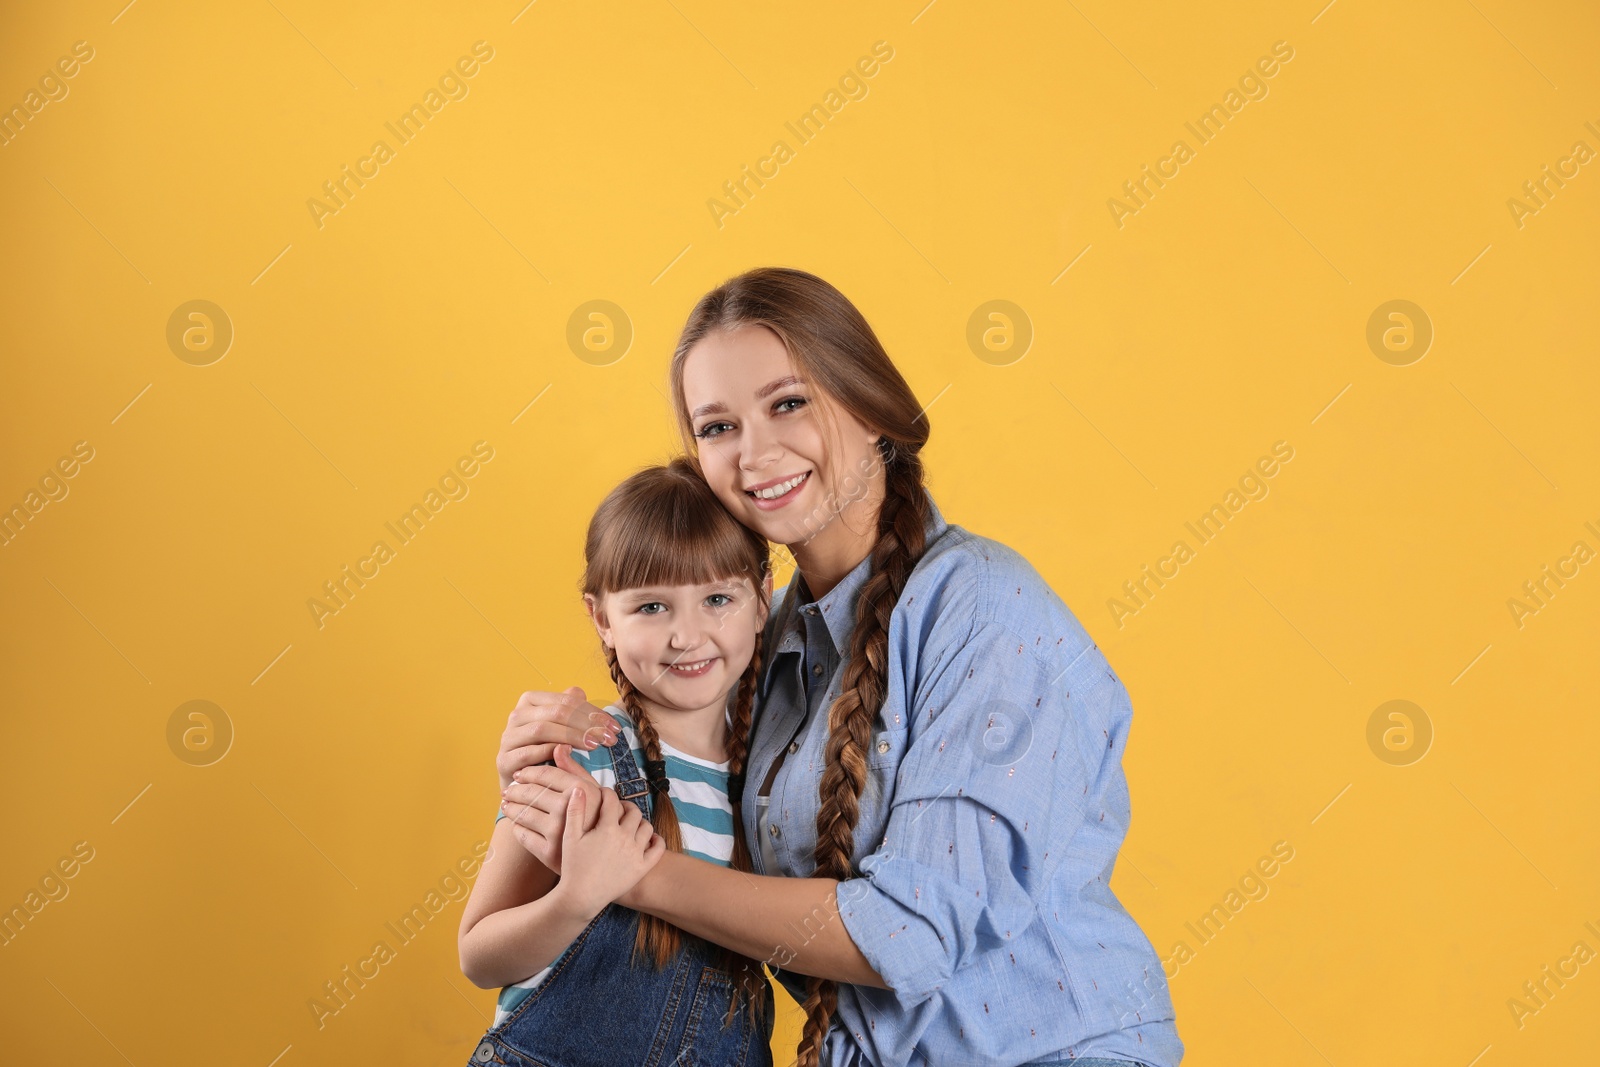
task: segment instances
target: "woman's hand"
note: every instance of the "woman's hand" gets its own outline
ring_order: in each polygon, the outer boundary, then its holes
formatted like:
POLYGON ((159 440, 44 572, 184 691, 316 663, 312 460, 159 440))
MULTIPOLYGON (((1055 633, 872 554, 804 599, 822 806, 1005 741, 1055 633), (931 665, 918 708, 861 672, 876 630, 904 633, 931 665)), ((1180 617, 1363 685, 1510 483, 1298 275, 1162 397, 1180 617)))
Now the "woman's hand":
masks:
POLYGON ((523 693, 511 715, 503 735, 496 763, 502 789, 509 785, 515 772, 521 768, 551 762, 557 745, 564 744, 591 750, 601 745, 614 745, 618 735, 618 723, 609 714, 587 702, 583 690, 573 685, 563 693, 532 691, 523 693))
POLYGON ((587 794, 583 789, 573 789, 567 808, 561 841, 568 868, 552 891, 578 914, 592 917, 634 886, 665 852, 665 844, 635 804, 622 801, 612 789, 601 790, 599 809, 591 829, 585 829, 587 794))
POLYGON ((593 828, 602 808, 604 793, 616 797, 615 790, 602 788, 589 772, 572 758, 569 744, 555 747, 555 766, 533 766, 518 770, 512 783, 503 790, 502 809, 513 823, 512 833, 522 846, 552 872, 561 874, 565 828, 569 820, 568 805, 573 793, 584 794, 587 815, 582 830, 593 828))

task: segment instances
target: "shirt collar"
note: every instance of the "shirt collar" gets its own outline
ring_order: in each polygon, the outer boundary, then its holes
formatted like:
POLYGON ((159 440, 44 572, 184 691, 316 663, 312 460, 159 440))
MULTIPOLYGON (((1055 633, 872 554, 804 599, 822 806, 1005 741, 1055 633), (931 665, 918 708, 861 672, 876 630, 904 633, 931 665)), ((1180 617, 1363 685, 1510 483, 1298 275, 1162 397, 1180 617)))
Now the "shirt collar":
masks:
MULTIPOLYGON (((792 576, 781 612, 780 629, 774 634, 778 642, 775 652, 804 650, 804 614, 813 607, 824 621, 837 654, 842 660, 847 653, 854 627, 856 599, 871 573, 871 556, 870 552, 825 595, 819 599, 813 599, 801 573, 797 569, 792 576)), ((940 510, 929 495, 929 517, 924 528, 926 551, 948 526, 940 510)))

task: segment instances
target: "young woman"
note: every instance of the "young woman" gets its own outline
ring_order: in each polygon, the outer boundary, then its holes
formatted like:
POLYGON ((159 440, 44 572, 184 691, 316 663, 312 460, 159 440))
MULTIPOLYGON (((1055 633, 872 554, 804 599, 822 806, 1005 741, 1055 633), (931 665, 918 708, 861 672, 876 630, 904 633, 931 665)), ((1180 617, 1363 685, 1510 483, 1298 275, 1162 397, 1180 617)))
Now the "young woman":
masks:
POLYGON ((751 871, 751 855, 738 825, 750 716, 771 586, 767 542, 732 518, 686 459, 647 468, 626 478, 597 508, 588 530, 581 588, 620 698, 609 711, 618 741, 603 749, 557 752, 558 764, 608 787, 590 803, 583 789, 570 791, 560 858, 544 864, 513 841, 509 822, 497 821, 491 851, 464 910, 459 940, 462 971, 479 986, 502 986, 495 1019, 474 1049, 470 1063, 578 1067, 583 1064, 716 1064, 722 1067, 770 1067, 774 1006, 772 991, 759 963, 682 933, 668 922, 612 903, 668 852, 725 870, 751 871), (593 997, 607 1009, 603 1025, 574 1025, 593 997))
MULTIPOLYGON (((741 523, 792 552, 798 573, 775 599, 767 622, 741 819, 757 850, 752 876, 668 853, 617 901, 771 966, 807 1012, 797 1062, 830 1065, 1114 1063, 1177 1067, 1183 1052, 1159 956, 1108 886, 1131 810, 1121 762, 1132 714, 1126 690, 1084 628, 1028 562, 1008 547, 946 522, 924 485, 920 451, 930 435, 927 416, 859 311, 827 282, 798 270, 761 268, 727 281, 696 304, 673 356, 670 378, 681 434, 708 486, 741 523)), ((524 693, 512 716, 501 758, 502 773, 520 768, 516 840, 547 863, 559 862, 566 795, 596 787, 580 772, 541 766, 557 743, 582 745, 591 707, 571 691, 524 693)), ((1047 463, 1038 463, 1040 492, 1050 492, 1047 463)))

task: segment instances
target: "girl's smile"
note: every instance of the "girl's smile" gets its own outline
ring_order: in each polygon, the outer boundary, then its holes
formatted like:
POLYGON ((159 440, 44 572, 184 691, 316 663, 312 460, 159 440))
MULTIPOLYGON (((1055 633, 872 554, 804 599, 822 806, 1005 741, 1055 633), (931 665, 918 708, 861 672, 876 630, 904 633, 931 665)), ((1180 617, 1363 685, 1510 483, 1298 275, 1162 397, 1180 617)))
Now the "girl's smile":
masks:
POLYGON ((666 665, 673 674, 688 677, 700 677, 707 673, 721 657, 713 657, 686 663, 680 662, 666 665))

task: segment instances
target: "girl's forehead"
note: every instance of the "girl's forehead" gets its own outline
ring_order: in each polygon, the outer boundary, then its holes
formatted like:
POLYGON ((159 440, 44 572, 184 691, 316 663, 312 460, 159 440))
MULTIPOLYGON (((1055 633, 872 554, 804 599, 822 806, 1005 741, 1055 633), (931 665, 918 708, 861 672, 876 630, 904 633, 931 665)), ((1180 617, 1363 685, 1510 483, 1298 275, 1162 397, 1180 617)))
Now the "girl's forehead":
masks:
POLYGON ((740 588, 747 589, 753 588, 750 579, 742 576, 735 578, 719 578, 702 582, 676 585, 659 584, 615 591, 611 595, 624 598, 663 595, 692 596, 740 588))

